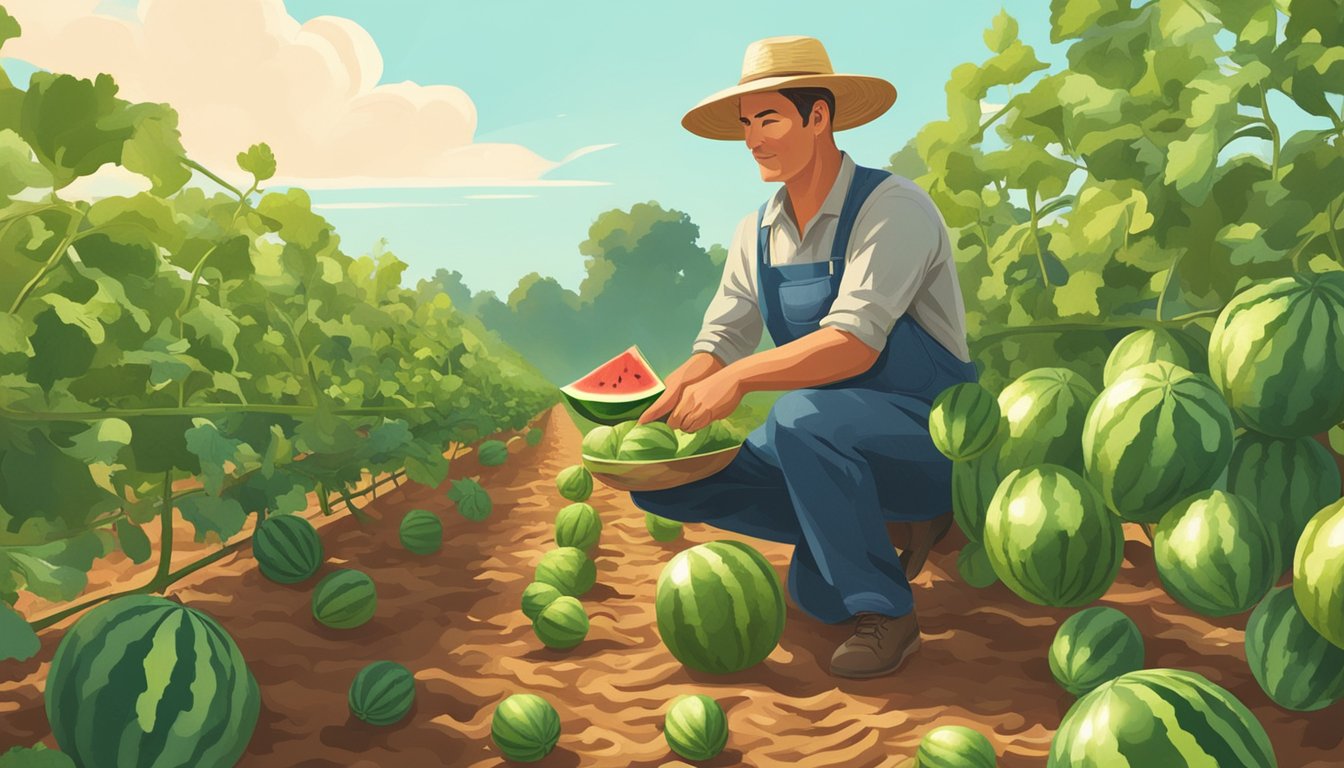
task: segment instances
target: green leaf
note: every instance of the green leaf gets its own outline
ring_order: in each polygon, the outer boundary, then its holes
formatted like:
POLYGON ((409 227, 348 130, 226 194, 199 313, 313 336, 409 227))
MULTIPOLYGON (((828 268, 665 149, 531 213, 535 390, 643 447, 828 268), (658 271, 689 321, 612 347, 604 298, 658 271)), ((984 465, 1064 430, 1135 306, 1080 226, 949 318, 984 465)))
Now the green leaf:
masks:
POLYGON ((217 534, 221 541, 227 541, 241 530, 246 520, 246 514, 238 501, 205 494, 197 494, 178 499, 177 504, 183 518, 193 524, 196 530, 195 541, 202 542, 212 533, 217 534))
POLYGON ((294 456, 293 445, 279 425, 271 425, 269 429, 271 438, 263 455, 261 471, 264 476, 269 478, 274 474, 276 467, 290 462, 294 456))
POLYGON ((276 171, 276 161, 272 151, 268 144, 264 143, 253 144, 246 152, 237 153, 237 163, 241 169, 253 175, 257 183, 267 180, 273 177, 276 171))
POLYGON ((449 462, 443 454, 441 450, 437 450, 422 443, 416 442, 408 446, 404 460, 408 479, 419 484, 435 488, 445 480, 450 467, 449 462))
MULTIPOLYGON (((0 602, 0 661, 13 660, 22 662, 36 655, 40 649, 40 640, 25 618, 7 604, 0 602)), ((0 767, 16 763, 7 763, 7 757, 0 757, 0 767)))
POLYGON ((39 743, 32 748, 14 747, 7 752, 0 756, 0 768, 76 768, 74 761, 67 755, 57 750, 48 749, 45 745, 39 743))
MULTIPOLYGON (((1091 76, 1104 87, 1129 91, 1134 87, 1147 71, 1147 54, 1152 42, 1153 16, 1157 13, 1156 6, 1150 5, 1135 15, 1126 10, 1123 17, 1116 14, 1112 23, 1091 29, 1082 39, 1067 50, 1068 61, 1075 72, 1091 76)), ((1089 0, 1079 3, 1068 3, 1081 6, 1080 10, 1091 8, 1096 9, 1101 3, 1089 0)))
POLYGON ((115 528, 117 538, 122 550, 135 564, 145 563, 151 555, 151 545, 147 536, 141 527, 126 519, 116 521, 115 528))
POLYGON ((241 441, 223 436, 213 422, 206 419, 198 418, 192 421, 194 426, 185 432, 186 448, 200 459, 202 481, 207 493, 213 496, 218 495, 227 471, 224 465, 237 460, 241 441))
POLYGON ((124 167, 149 179, 152 193, 161 196, 171 195, 183 187, 191 178, 191 172, 181 161, 185 153, 178 128, 178 114, 166 104, 145 103, 133 105, 127 110, 128 118, 134 126, 134 133, 123 147, 121 161, 124 167))
POLYGON ((269 193, 264 195, 257 206, 257 210, 261 215, 275 220, 279 225, 279 234, 285 241, 307 249, 318 247, 328 233, 327 222, 322 218, 311 211, 311 201, 307 193, 300 189, 290 189, 283 193, 269 193))
POLYGON ((130 444, 132 436, 130 425, 124 420, 117 418, 107 418, 90 423, 84 430, 74 435, 70 440, 71 446, 62 450, 68 455, 89 464, 112 464, 116 463, 122 450, 130 444))
POLYGON ((46 309, 35 318, 36 329, 30 340, 34 353, 26 374, 27 380, 41 386, 44 391, 50 391, 55 381, 82 375, 87 372, 97 349, 85 329, 63 322, 56 309, 46 309))
POLYGON ((1001 10, 993 19, 991 26, 984 34, 985 43, 990 50, 996 53, 1002 53, 1018 37, 1018 25, 1015 19, 1007 14, 1006 10, 1001 10))
POLYGON ((1053 43, 1060 43, 1067 39, 1080 37, 1097 23, 1110 18, 1128 8, 1128 0, 1050 0, 1050 38, 1053 43))
POLYGON ((132 426, 131 448, 135 458, 135 469, 143 473, 159 474, 171 469, 180 469, 192 475, 200 474, 201 468, 198 457, 187 449, 185 432, 192 427, 191 418, 184 416, 140 416, 126 419, 132 426))
POLYGON ((56 189, 61 189, 78 177, 91 175, 105 164, 121 162, 123 144, 135 133, 124 102, 116 97, 117 87, 110 75, 100 74, 93 81, 39 71, 32 75, 20 117, 20 134, 33 149, 39 162, 52 174, 56 189))
POLYGON ((1328 433, 1328 438, 1331 449, 1340 456, 1344 456, 1344 423, 1331 428, 1328 433))
POLYGON ((53 180, 50 172, 32 159, 32 149, 17 133, 9 129, 0 130, 0 202, 7 204, 12 196, 29 188, 44 188, 52 186, 53 180))
POLYGON ((24 551, 16 549, 7 550, 7 555, 21 573, 25 581, 26 588, 34 594, 44 599, 55 602, 71 600, 80 594, 87 584, 86 572, 69 566, 57 564, 24 551))
POLYGON ((171 252, 182 246, 183 234, 170 203, 149 193, 140 193, 130 197, 118 196, 103 198, 93 203, 88 210, 88 222, 104 233, 123 243, 142 243, 151 242, 162 246, 171 252))
POLYGON ((464 517, 472 521, 482 521, 490 515, 492 510, 492 503, 488 493, 475 479, 463 478, 454 481, 446 496, 455 503, 458 512, 464 517))
POLYGON ((0 7, 0 47, 9 40, 19 37, 21 33, 21 29, 19 23, 2 7, 0 7))

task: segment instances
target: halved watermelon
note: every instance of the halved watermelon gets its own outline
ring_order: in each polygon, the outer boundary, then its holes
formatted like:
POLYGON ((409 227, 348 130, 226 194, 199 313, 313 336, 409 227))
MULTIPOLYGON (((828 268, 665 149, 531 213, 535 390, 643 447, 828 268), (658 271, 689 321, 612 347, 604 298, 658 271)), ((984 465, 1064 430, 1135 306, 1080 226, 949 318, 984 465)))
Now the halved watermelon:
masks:
POLYGON ((613 425, 636 418, 664 392, 665 386, 635 344, 574 382, 560 389, 575 410, 582 416, 598 424, 613 425))

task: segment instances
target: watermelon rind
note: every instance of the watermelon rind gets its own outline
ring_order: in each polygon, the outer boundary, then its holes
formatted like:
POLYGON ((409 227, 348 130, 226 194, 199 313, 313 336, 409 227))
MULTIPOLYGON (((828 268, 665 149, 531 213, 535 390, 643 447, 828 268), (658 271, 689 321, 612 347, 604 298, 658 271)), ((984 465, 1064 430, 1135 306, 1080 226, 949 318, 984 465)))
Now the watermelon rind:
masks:
POLYGON ((1246 657, 1253 674, 1263 690, 1281 707, 1298 711, 1313 711, 1321 709, 1344 697, 1344 650, 1322 637, 1304 618, 1289 587, 1280 587, 1271 591, 1252 613, 1246 627, 1245 638, 1246 657))
POLYGON ((1122 674, 1142 669, 1144 661, 1144 645, 1142 635, 1133 621, 1119 610, 1104 606, 1085 608, 1071 616, 1061 624, 1049 649, 1048 662, 1053 677, 1066 691, 1075 696, 1082 696, 1104 683, 1122 674))
POLYGON ((404 548, 415 554, 426 555, 436 552, 442 546, 443 532, 442 523, 438 516, 426 510, 417 509, 409 511, 403 518, 399 527, 399 539, 404 548))
POLYGON ((556 548, 544 554, 535 569, 534 580, 554 586, 564 595, 579 597, 588 591, 596 582, 596 566, 582 549, 566 546, 556 548))
POLYGON ((619 461, 649 461, 671 459, 677 455, 677 438, 671 427, 663 422, 653 422, 646 424, 638 424, 633 427, 623 436, 615 458, 619 461))
POLYGON ((1293 588, 1298 605, 1309 624, 1323 636, 1337 646, 1344 648, 1344 545, 1344 498, 1320 510, 1309 521, 1295 549, 1293 588))
POLYGON ((967 461, 981 455, 993 442, 1000 430, 1003 422, 998 403, 994 395, 978 383, 970 382, 955 385, 944 390, 934 399, 928 419, 930 435, 936 448, 953 461, 967 461))
POLYGON ((273 514, 265 518, 257 528, 253 538, 253 552, 263 576, 278 583, 291 584, 303 581, 311 577, 319 568, 323 560, 323 545, 315 529, 308 520, 293 514, 273 514))
POLYGON ((562 497, 572 502, 584 502, 590 497, 593 489, 593 478, 591 472, 581 464, 567 467, 557 474, 556 482, 557 490, 562 497))
POLYGON ((326 626, 338 629, 347 629, 360 626, 372 618, 376 610, 376 589, 373 580, 364 572, 354 569, 340 569, 324 577, 313 590, 311 601, 313 617, 326 626))
POLYGON ((570 383, 559 389, 574 410, 581 416, 597 424, 612 425, 638 417, 665 391, 665 387, 636 344, 570 383), (642 367, 641 373, 647 376, 651 382, 639 389, 616 394, 588 390, 579 385, 583 380, 628 354, 642 367))
POLYGON ((553 750, 560 736, 561 725, 558 713, 548 701, 536 694, 514 694, 507 697, 496 706, 491 718, 491 739, 507 759, 517 762, 534 762, 542 759, 553 750))
POLYGON ((652 513, 646 512, 645 517, 646 530, 655 541, 662 542, 669 542, 678 539, 682 535, 683 525, 680 521, 673 520, 656 515, 652 513))
POLYGON ((381 660, 367 665, 356 674, 348 693, 348 705, 352 713, 362 721, 379 726, 391 725, 401 720, 412 708, 415 698, 414 675, 404 666, 393 661, 381 660))
POLYGON ((171 768, 227 768, 238 763, 254 731, 260 710, 260 691, 235 642, 215 620, 199 610, 157 596, 134 595, 115 598, 88 611, 62 637, 46 675, 44 695, 47 719, 61 751, 83 768, 118 768, 129 765, 171 768))
POLYGON ((726 715, 720 704, 711 697, 701 694, 679 695, 673 699, 665 715, 664 724, 664 737, 672 751, 686 760, 695 761, 709 760, 719 755, 726 745, 729 735, 726 715))
POLYGON ((997 759, 993 746, 985 735, 978 731, 964 726, 949 725, 934 727, 922 737, 917 751, 915 764, 920 768, 995 768, 997 759))
POLYGON ((524 590, 521 600, 521 607, 524 614, 530 621, 534 621, 544 607, 563 595, 561 592, 552 585, 541 582, 532 582, 524 590))
POLYGON ((533 624, 534 633, 549 648, 565 650, 579 645, 587 635, 590 627, 589 619, 580 601, 574 597, 561 595, 541 609, 533 624))
POLYGON ((1084 377, 1071 369, 1059 367, 1044 367, 1027 371, 1003 389, 998 396, 997 403, 1003 418, 1003 429, 1006 433, 999 449, 997 471, 1004 477, 1010 471, 1047 463, 1064 467, 1080 475, 1085 472, 1081 439, 1088 412, 1098 393, 1094 386, 1084 377))
POLYGON ((1162 328, 1136 330, 1122 338, 1112 349, 1107 358, 1103 372, 1103 384, 1108 387, 1121 375, 1131 369, 1150 362, 1165 361, 1196 373, 1207 373, 1207 350, 1199 341, 1180 331, 1162 328))
POLYGON ((1153 539, 1153 557, 1159 577, 1167 592, 1185 607, 1207 616, 1226 616, 1248 611, 1267 593, 1282 571, 1277 527, 1270 521, 1265 521, 1246 499, 1223 491, 1211 490, 1193 495, 1174 506, 1155 527, 1153 539))
POLYGON ((598 544, 602 530, 602 521, 596 510, 589 504, 582 502, 576 502, 562 508, 557 514, 555 525, 555 541, 558 547, 574 547, 589 552, 598 544))
POLYGON ((1242 702, 1225 689, 1195 672, 1173 669, 1153 669, 1130 672, 1104 683, 1074 703, 1067 712, 1052 741, 1046 768, 1147 768, 1193 766, 1252 768, 1278 768, 1273 750, 1263 726, 1242 702))
POLYGON ((1226 489, 1248 500, 1263 519, 1277 524, 1283 569, 1290 569, 1297 543, 1311 516, 1340 496, 1341 480, 1339 468, 1328 449, 1312 438, 1278 438, 1247 431, 1237 439, 1229 463, 1226 489))

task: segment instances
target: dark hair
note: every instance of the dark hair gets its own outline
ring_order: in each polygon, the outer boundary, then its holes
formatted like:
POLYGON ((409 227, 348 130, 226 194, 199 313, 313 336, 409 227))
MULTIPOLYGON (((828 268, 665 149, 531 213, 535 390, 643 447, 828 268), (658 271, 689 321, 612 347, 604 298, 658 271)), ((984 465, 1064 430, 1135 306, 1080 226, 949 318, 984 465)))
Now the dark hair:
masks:
POLYGON ((812 108, 816 101, 821 100, 826 103, 833 128, 835 117, 835 101, 833 93, 829 89, 817 87, 808 87, 804 88, 788 88, 780 89, 780 93, 791 101, 799 111, 804 125, 808 124, 812 108))

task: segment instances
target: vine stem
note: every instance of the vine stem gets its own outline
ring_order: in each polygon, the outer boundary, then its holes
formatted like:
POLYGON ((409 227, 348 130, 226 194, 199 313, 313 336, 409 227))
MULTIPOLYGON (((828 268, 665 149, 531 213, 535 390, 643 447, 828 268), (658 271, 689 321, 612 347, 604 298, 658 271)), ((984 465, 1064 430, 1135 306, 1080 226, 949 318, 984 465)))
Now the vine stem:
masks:
POLYGON ((55 267, 65 253, 73 247, 73 243, 76 237, 79 222, 74 222, 68 235, 63 239, 43 266, 27 283, 12 304, 9 310, 9 314, 15 314, 21 306, 41 282, 55 267))
POLYGON ((1115 330, 1153 328, 1169 328, 1182 326, 1194 319, 1217 316, 1223 309, 1219 308, 1188 313, 1168 320, 1158 320, 1146 318, 1136 318, 1110 322, 1087 323, 1083 322, 1065 323, 1044 323, 1026 326, 1008 327, 984 335, 974 340, 973 344, 979 349, 1016 336, 1039 333, 1096 332, 1115 330))

